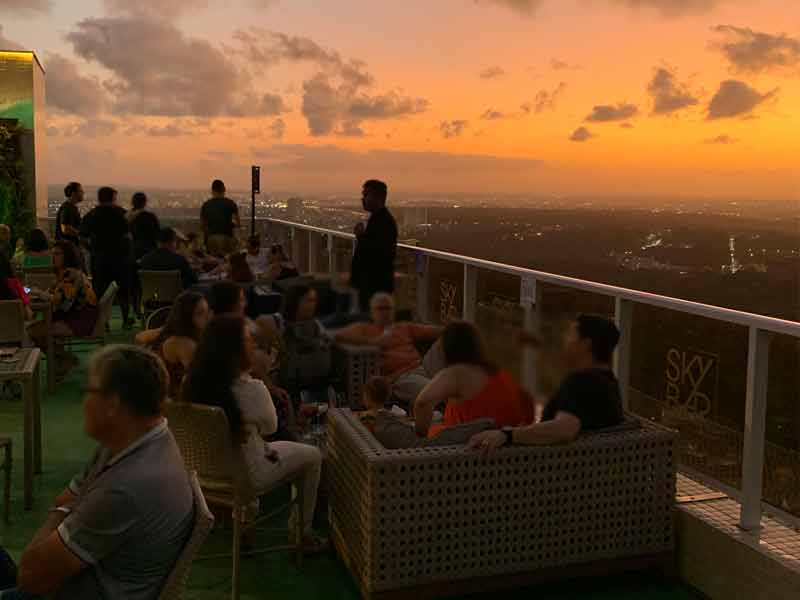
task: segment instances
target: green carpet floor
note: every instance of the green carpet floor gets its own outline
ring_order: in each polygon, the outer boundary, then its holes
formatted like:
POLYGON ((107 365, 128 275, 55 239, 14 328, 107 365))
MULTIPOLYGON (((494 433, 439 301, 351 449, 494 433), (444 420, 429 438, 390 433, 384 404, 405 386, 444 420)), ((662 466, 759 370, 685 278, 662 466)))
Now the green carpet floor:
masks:
MULTIPOLYGON (((34 509, 28 513, 23 510, 22 485, 22 403, 12 398, 0 399, 0 435, 10 435, 13 439, 15 456, 12 495, 12 521, 10 527, 0 523, 0 544, 17 558, 45 516, 54 498, 89 457, 94 445, 83 433, 80 387, 84 382, 86 354, 81 354, 82 364, 58 389, 55 395, 45 396, 42 403, 43 425, 43 457, 44 473, 36 478, 34 509)), ((242 599, 293 599, 356 600, 360 595, 347 570, 333 553, 305 560, 302 569, 298 569, 284 552, 245 558, 242 571, 242 599)), ((650 574, 631 574, 560 582, 501 594, 506 599, 641 599, 693 599, 697 597, 692 591, 680 585, 666 582, 650 574)), ((230 559, 218 558, 195 563, 186 598, 200 600, 230 597, 230 559)), ((202 554, 226 553, 230 547, 230 530, 224 524, 216 526, 202 554)), ((256 541, 258 546, 269 544, 271 540, 285 540, 285 533, 262 532, 256 541)), ((124 341, 131 336, 120 331, 119 320, 114 319, 112 340, 124 341)), ((478 600, 492 596, 473 596, 478 600)))

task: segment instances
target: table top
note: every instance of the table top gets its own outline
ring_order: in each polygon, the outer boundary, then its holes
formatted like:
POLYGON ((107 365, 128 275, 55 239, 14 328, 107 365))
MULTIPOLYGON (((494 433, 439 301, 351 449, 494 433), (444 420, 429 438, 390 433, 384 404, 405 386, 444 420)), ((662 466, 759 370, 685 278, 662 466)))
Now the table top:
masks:
POLYGON ((36 348, 24 348, 17 349, 11 357, 4 356, 0 357, 0 381, 5 381, 23 378, 32 378, 40 361, 41 353, 40 349, 36 348))

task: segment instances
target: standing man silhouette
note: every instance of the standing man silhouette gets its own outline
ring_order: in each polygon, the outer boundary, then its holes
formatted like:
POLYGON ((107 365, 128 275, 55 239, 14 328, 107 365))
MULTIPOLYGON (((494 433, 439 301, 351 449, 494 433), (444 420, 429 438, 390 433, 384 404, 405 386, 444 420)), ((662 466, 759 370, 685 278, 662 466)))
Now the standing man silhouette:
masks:
POLYGON ((372 296, 379 292, 394 293, 394 272, 398 231, 396 221, 386 206, 388 187, 383 181, 369 180, 363 184, 362 195, 362 206, 370 215, 366 225, 359 223, 355 226, 356 246, 351 265, 350 285, 358 291, 360 307, 362 311, 368 310, 372 296))

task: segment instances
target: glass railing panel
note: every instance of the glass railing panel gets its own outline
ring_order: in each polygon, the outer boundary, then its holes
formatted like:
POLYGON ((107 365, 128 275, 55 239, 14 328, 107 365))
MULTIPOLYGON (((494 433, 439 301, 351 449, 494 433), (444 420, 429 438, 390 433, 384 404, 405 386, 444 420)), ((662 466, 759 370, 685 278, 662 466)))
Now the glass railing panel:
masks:
POLYGON ((462 318, 464 266, 460 263, 439 259, 430 258, 428 262, 428 312, 429 320, 434 323, 445 324, 450 321, 462 318))
POLYGON ((419 311, 417 311, 417 292, 418 278, 419 252, 403 248, 398 248, 395 264, 395 298, 398 311, 402 311, 406 314, 411 314, 413 318, 419 320, 419 311))
POLYGON ((763 478, 763 495, 764 501, 800 518, 800 339, 777 335, 772 338, 770 353, 768 399, 766 422, 766 436, 765 459, 763 478))
POLYGON ((741 486, 743 439, 747 374, 748 330, 744 327, 673 311, 640 305, 634 307, 633 334, 631 353, 630 410, 642 416, 653 419, 680 431, 679 462, 705 475, 737 488, 741 486))
POLYGON ((475 310, 475 322, 484 338, 490 358, 502 368, 511 371, 516 377, 521 378, 521 353, 514 343, 515 332, 524 326, 524 312, 520 304, 520 280, 517 276, 480 269, 478 273, 477 288, 477 304, 475 310))

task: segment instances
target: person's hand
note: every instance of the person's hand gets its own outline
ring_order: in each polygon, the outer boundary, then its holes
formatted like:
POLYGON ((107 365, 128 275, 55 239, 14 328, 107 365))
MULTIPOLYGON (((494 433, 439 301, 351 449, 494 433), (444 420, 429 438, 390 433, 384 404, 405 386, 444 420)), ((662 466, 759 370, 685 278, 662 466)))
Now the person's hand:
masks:
POLYGON ((365 231, 365 226, 363 222, 359 222, 355 225, 354 229, 354 233, 357 237, 362 235, 365 231))
POLYGON ((504 445, 506 440, 505 434, 499 430, 492 430, 478 433, 471 438, 468 444, 469 448, 481 451, 485 455, 491 454, 504 445))
POLYGON ((288 391, 284 389, 277 386, 272 386, 269 390, 274 399, 276 399, 284 408, 288 408, 291 400, 288 391))
POLYGON ((270 447, 268 447, 266 451, 265 457, 271 462, 274 463, 278 463, 279 461, 279 456, 278 452, 270 447))

